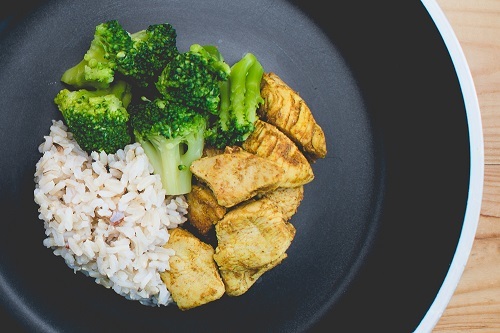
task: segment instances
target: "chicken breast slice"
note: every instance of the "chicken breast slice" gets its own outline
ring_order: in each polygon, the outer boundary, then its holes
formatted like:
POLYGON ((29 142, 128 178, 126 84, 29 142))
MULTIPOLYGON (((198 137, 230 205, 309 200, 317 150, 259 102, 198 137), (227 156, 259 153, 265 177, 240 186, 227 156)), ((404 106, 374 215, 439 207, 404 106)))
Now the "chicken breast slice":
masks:
POLYGON ((175 250, 175 255, 169 258, 170 269, 160 273, 160 277, 171 294, 173 300, 181 310, 187 310, 210 302, 219 299, 225 292, 225 287, 215 262, 213 258, 214 250, 212 246, 201 241, 191 233, 181 228, 170 229, 170 236, 168 242, 163 246, 175 250))
POLYGON ((282 213, 285 220, 289 220, 297 211, 300 204, 303 199, 304 195, 304 186, 296 186, 298 187, 286 188, 278 188, 271 192, 264 194, 264 197, 275 203, 282 213))
POLYGON ((201 184, 193 184, 191 192, 186 194, 186 200, 188 204, 187 213, 188 222, 197 229, 200 234, 206 235, 225 214, 227 209, 225 207, 218 204, 217 200, 209 188, 201 184))
POLYGON ((259 118, 276 126, 294 141, 304 152, 307 158, 312 161, 325 157, 327 152, 325 134, 314 118, 312 113, 305 101, 298 93, 289 86, 276 74, 272 72, 265 72, 262 78, 261 85, 261 95, 264 101, 257 110, 259 118))
POLYGON ((267 158, 275 162, 284 169, 284 179, 280 186, 283 187, 294 187, 303 185, 311 182, 314 178, 313 170, 309 162, 292 140, 275 126, 258 119, 255 123, 255 129, 242 144, 242 148, 261 157, 267 158))
POLYGON ((215 250, 214 259, 217 264, 226 288, 226 295, 235 296, 245 293, 262 274, 274 267, 283 260, 284 256, 294 237, 296 231, 293 225, 285 220, 279 208, 270 199, 264 198, 257 200, 252 200, 231 210, 216 224, 215 228, 218 244, 215 250))
POLYGON ((251 286, 266 272, 270 270, 279 264, 288 256, 285 252, 277 259, 265 265, 255 269, 235 270, 222 270, 221 275, 226 286, 226 294, 229 296, 239 296, 243 294, 250 289, 251 286))
POLYGON ((253 197, 258 194, 268 192, 274 190, 282 183, 284 175, 284 169, 276 163, 270 160, 251 153, 244 150, 240 147, 226 147, 224 153, 218 155, 203 157, 194 161, 189 168, 195 177, 211 189, 219 204, 225 207, 231 207, 253 197))

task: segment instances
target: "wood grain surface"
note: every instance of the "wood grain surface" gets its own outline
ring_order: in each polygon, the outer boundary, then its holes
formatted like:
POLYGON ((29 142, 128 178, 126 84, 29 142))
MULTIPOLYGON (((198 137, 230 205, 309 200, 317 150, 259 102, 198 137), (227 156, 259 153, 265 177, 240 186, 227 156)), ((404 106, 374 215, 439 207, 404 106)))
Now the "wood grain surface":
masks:
POLYGON ((485 172, 483 198, 477 232, 468 262, 455 292, 442 316, 434 328, 433 333, 448 333, 475 332, 479 333, 500 332, 500 0, 436 0, 450 23, 461 45, 470 68, 477 92, 483 128, 485 155, 485 172))

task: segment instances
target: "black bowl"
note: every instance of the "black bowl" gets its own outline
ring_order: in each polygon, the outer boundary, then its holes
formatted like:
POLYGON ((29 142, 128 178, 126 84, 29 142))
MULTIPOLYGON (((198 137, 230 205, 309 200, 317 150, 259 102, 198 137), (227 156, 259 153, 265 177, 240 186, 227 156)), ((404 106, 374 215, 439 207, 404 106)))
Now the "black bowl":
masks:
POLYGON ((104 0, 76 1, 54 0, 35 3, 5 17, 0 42, 0 81, 2 85, 0 134, 3 145, 0 166, 0 208, 4 215, 4 229, 0 234, 0 296, 6 317, 22 330, 42 332, 282 332, 365 331, 406 332, 433 327, 455 287, 472 243, 479 212, 482 178, 482 143, 477 105, 467 67, 451 32, 443 33, 446 23, 436 24, 440 11, 432 1, 357 2, 339 1, 326 5, 318 1, 239 0, 227 1, 162 1, 104 0), (305 186, 305 197, 292 221, 298 232, 283 263, 265 274, 244 296, 224 298, 184 313, 174 306, 150 307, 128 300, 69 269, 62 259, 43 246, 44 230, 33 199, 35 162, 41 157, 37 148, 49 131, 52 119, 62 119, 52 100, 62 86, 59 80, 63 71, 76 63, 87 49, 96 25, 108 19, 118 19, 128 31, 137 31, 152 23, 169 22, 177 29, 179 49, 186 50, 191 43, 216 44, 230 64, 249 51, 256 55, 267 71, 277 73, 306 100, 327 138, 328 156, 314 163, 315 180, 305 186))

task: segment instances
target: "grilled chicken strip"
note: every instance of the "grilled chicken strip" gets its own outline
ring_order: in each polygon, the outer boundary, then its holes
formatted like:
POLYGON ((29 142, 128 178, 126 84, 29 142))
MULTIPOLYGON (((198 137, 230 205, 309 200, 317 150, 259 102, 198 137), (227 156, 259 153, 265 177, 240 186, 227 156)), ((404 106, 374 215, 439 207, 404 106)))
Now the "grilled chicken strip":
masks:
POLYGON ((271 160, 275 162, 283 168, 285 172, 284 179, 280 186, 283 187, 294 187, 303 185, 308 183, 314 179, 314 174, 311 166, 308 160, 301 152, 293 141, 275 126, 258 119, 255 123, 255 129, 243 143, 242 148, 250 152, 271 160))
POLYGON ((195 236, 189 232, 181 228, 176 228, 169 231, 170 235, 168 242, 163 246, 175 250, 175 255, 169 258, 170 269, 160 273, 160 277, 165 284, 177 306, 182 310, 187 310, 210 302, 219 299, 225 293, 225 287, 213 257, 214 253, 213 247, 201 241, 195 236))
POLYGON ((279 76, 272 72, 263 74, 261 85, 261 95, 264 101, 257 110, 259 118, 276 126, 294 141, 304 152, 307 158, 312 161, 325 157, 327 152, 325 135, 322 129, 317 123, 307 104, 300 95, 283 81, 279 76))
POLYGON ((296 230, 293 225, 285 220, 281 211, 272 201, 266 198, 251 200, 231 210, 216 224, 215 228, 218 244, 215 250, 214 259, 217 264, 226 289, 226 295, 237 296, 246 292, 261 275, 281 262, 286 256, 286 251, 294 238, 296 230))
POLYGON ((188 222, 195 227, 202 235, 206 235, 213 227, 226 213, 226 207, 222 206, 217 203, 217 200, 209 188, 201 184, 193 184, 191 192, 186 194, 186 199, 188 204, 187 213, 188 222))
POLYGON ((285 220, 289 220, 297 211, 300 204, 304 196, 304 186, 296 186, 298 187, 286 188, 279 188, 271 192, 264 194, 263 198, 266 198, 275 203, 282 213, 285 220))
POLYGON ((208 186, 212 191, 217 200, 218 204, 228 208, 236 205, 259 194, 271 191, 277 188, 282 182, 284 175, 284 169, 276 163, 270 160, 251 153, 244 150, 240 147, 226 147, 224 153, 218 155, 203 157, 195 161, 191 164, 190 169, 194 176, 200 181, 208 186))

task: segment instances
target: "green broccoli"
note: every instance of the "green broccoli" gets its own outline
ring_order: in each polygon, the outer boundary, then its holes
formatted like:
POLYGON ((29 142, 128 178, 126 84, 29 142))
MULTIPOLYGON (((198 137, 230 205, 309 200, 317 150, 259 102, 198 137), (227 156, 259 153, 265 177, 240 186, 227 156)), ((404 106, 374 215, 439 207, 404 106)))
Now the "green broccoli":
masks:
POLYGON ((141 87, 147 87, 152 84, 155 84, 159 75, 166 65, 169 62, 179 53, 176 44, 176 31, 169 22, 161 24, 154 24, 145 29, 132 34, 133 48, 131 52, 132 56, 119 62, 118 71, 122 74, 133 79, 136 84, 141 87))
POLYGON ((158 76, 166 65, 178 52, 176 44, 176 31, 169 23, 153 24, 144 29, 131 34, 120 25, 117 20, 110 20, 96 26, 93 40, 83 59, 77 64, 64 72, 61 81, 76 88, 91 88, 100 89, 107 88, 114 79, 117 73, 125 77, 132 79, 134 83, 140 87, 146 87, 156 82, 158 76))
POLYGON ((201 157, 204 146, 204 134, 207 120, 205 116, 182 104, 172 101, 166 101, 159 99, 145 100, 141 103, 131 104, 130 109, 131 118, 130 122, 136 141, 141 144, 153 167, 156 174, 160 175, 163 187, 168 195, 178 195, 190 193, 192 184, 192 174, 189 168, 192 162, 201 157))
POLYGON ((224 60, 213 55, 212 50, 208 51, 203 47, 195 43, 189 51, 177 54, 165 67, 160 75, 156 84, 156 88, 162 96, 164 100, 171 101, 175 101, 204 114, 218 114, 218 108, 220 97, 220 93, 219 82, 228 79, 230 68, 224 61, 224 60))
POLYGON ((129 104, 131 100, 130 85, 123 81, 117 81, 105 89, 95 90, 80 89, 73 91, 67 89, 63 89, 55 96, 54 101, 58 108, 62 114, 69 131, 73 133, 74 138, 82 149, 88 152, 96 151, 99 152, 113 153, 130 143, 132 139, 129 128, 129 114, 126 108, 129 104))
POLYGON ((105 89, 113 82, 116 70, 120 63, 128 64, 130 61, 130 52, 133 48, 133 42, 129 33, 119 24, 117 20, 110 20, 96 26, 93 38, 89 48, 84 55, 83 59, 76 65, 66 70, 61 77, 61 81, 76 88, 101 89, 105 89))
POLYGON ((260 93, 260 86, 264 69, 253 53, 246 53, 240 60, 231 66, 230 75, 228 80, 220 82, 220 99, 218 119, 209 127, 206 134, 207 144, 220 148, 230 145, 237 145, 242 143, 250 134, 254 129, 254 124, 258 117, 257 112, 258 107, 264 101, 260 93))
POLYGON ((210 65, 215 71, 215 73, 220 81, 225 81, 230 73, 230 66, 225 61, 222 55, 216 46, 212 45, 208 45, 192 44, 190 47, 189 51, 193 53, 197 53, 207 59, 210 65))

